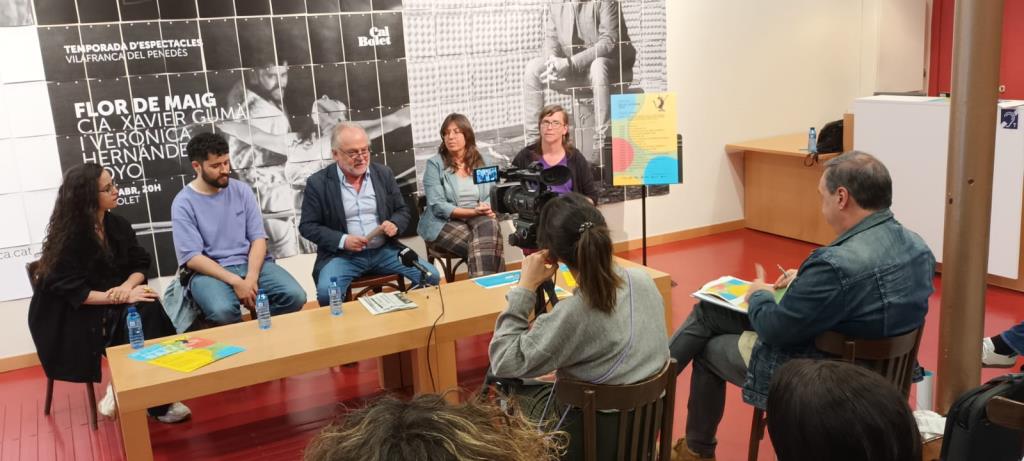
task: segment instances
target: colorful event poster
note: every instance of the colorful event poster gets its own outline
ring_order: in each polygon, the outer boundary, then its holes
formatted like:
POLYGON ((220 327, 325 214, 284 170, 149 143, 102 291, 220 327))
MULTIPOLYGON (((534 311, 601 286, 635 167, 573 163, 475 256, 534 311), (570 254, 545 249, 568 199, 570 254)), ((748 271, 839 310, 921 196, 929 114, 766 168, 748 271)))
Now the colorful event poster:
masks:
POLYGON ((681 159, 677 149, 677 109, 675 93, 621 94, 611 96, 611 113, 613 186, 639 185, 660 185, 681 183, 682 178, 681 159))
POLYGON ((129 355, 132 359, 146 362, 181 372, 190 372, 221 359, 245 351, 241 347, 217 343, 204 338, 196 338, 185 336, 179 336, 143 348, 129 355))

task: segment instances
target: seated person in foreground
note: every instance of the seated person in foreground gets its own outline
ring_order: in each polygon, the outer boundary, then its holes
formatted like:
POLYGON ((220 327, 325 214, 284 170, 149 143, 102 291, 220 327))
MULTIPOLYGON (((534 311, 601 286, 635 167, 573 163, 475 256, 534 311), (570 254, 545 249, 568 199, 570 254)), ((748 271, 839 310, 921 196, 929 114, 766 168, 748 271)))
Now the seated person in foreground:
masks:
POLYGON ((1016 363, 1018 356, 1024 352, 1024 321, 997 335, 983 338, 982 351, 982 366, 989 368, 1007 368, 1012 367, 1016 363))
POLYGON ((520 461, 556 461, 565 444, 563 434, 548 434, 540 432, 520 415, 509 416, 496 405, 479 400, 457 405, 448 404, 441 395, 427 394, 418 396, 407 402, 391 397, 385 397, 343 417, 343 421, 327 427, 309 443, 304 454, 304 461, 425 461, 458 460, 520 461))
MULTIPOLYGON (((583 195, 571 193, 551 200, 542 209, 539 221, 538 242, 541 250, 525 257, 519 284, 507 293, 508 307, 498 317, 489 350, 492 372, 495 376, 513 378, 532 378, 556 371, 556 377, 607 385, 638 383, 661 371, 669 358, 663 300, 652 279, 643 269, 626 269, 614 264, 610 235, 603 216, 583 195), (566 264, 578 283, 575 295, 558 302, 550 312, 535 319, 531 329, 529 320, 534 310, 537 288, 556 274, 559 261, 566 264)), ((513 388, 514 396, 529 419, 542 423, 564 420, 561 428, 570 434, 570 444, 566 459, 579 459, 582 455, 582 423, 580 411, 552 401, 553 385, 535 385, 513 388)), ((599 452, 610 457, 616 453, 616 437, 601 437, 607 431, 617 431, 618 414, 602 413, 598 417, 599 452)))
POLYGON ((465 115, 453 113, 446 117, 441 128, 442 142, 438 149, 438 154, 428 159, 423 176, 423 186, 426 197, 426 208, 418 223, 417 232, 425 240, 466 260, 470 278, 504 271, 503 249, 504 245, 499 224, 490 206, 490 195, 495 183, 474 184, 473 169, 489 165, 476 147, 474 131, 465 115))
MULTIPOLYGON (((109 173, 97 164, 87 163, 71 168, 65 173, 50 220, 40 259, 32 281, 34 291, 28 313, 28 325, 42 366, 47 377, 54 380, 92 383, 101 381, 101 355, 105 355, 106 348, 128 343, 126 307, 135 305, 142 320, 144 337, 156 338, 174 334, 174 330, 155 292, 147 285, 144 273, 150 267, 151 257, 139 244, 131 224, 124 218, 109 212, 118 206, 118 189, 109 173)), ((176 423, 190 416, 190 409, 179 402, 150 408, 148 414, 165 423, 176 423)), ((108 384, 106 396, 97 404, 98 413, 108 417, 116 417, 116 403, 112 387, 108 384)))
POLYGON ((221 325, 240 321, 240 306, 254 307, 258 290, 263 289, 269 299, 271 315, 298 311, 306 301, 305 291, 289 273, 275 263, 268 253, 262 215, 254 194, 248 185, 228 177, 231 170, 227 143, 219 134, 199 133, 188 142, 187 150, 196 178, 177 194, 172 204, 172 230, 178 264, 196 272, 189 283, 190 294, 210 322, 221 325))
POLYGON ((393 174, 388 167, 371 162, 368 136, 363 128, 350 122, 340 122, 332 134, 332 155, 336 163, 325 167, 308 178, 302 208, 299 230, 302 236, 317 245, 317 255, 313 270, 313 278, 316 283, 317 299, 321 306, 329 304, 329 291, 331 278, 335 278, 343 294, 353 280, 366 274, 381 275, 400 274, 418 285, 439 283, 438 270, 421 258, 420 263, 432 270, 424 281, 418 268, 404 266, 397 255, 403 246, 394 238, 405 230, 410 220, 410 213, 393 174))
POLYGON ((743 401, 764 409, 773 372, 792 358, 824 356, 814 345, 816 336, 831 330, 856 338, 877 339, 902 335, 923 325, 933 287, 935 259, 920 236, 898 224, 890 210, 892 191, 891 179, 885 166, 871 155, 853 150, 828 161, 818 186, 824 218, 839 236, 831 244, 814 250, 795 273, 789 270, 774 286, 764 283, 763 268, 748 292, 748 315, 707 303, 699 302, 671 340, 670 348, 682 371, 693 359, 685 437, 676 443, 674 450, 679 460, 714 459, 717 428, 725 409, 725 381, 743 387, 743 401), (788 291, 778 304, 774 298, 773 288, 788 285, 788 291), (744 331, 757 332, 752 352, 744 339, 753 337, 744 331))
POLYGON ((779 461, 864 461, 921 461, 922 442, 918 426, 906 399, 898 389, 880 375, 862 367, 841 361, 798 359, 788 362, 777 370, 772 380, 766 410, 767 430, 779 461))

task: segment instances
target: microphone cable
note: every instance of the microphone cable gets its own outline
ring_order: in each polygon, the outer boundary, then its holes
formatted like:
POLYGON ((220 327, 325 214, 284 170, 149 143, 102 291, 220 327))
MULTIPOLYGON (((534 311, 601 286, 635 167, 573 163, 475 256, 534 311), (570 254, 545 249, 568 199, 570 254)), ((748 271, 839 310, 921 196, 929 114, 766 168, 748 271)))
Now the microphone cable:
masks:
POLYGON ((429 332, 426 345, 426 358, 428 370, 433 392, 437 394, 437 383, 433 375, 430 357, 431 354, 430 349, 430 345, 438 322, 443 316, 445 312, 445 304, 440 283, 436 286, 438 295, 439 295, 441 304, 441 312, 433 323, 429 332))

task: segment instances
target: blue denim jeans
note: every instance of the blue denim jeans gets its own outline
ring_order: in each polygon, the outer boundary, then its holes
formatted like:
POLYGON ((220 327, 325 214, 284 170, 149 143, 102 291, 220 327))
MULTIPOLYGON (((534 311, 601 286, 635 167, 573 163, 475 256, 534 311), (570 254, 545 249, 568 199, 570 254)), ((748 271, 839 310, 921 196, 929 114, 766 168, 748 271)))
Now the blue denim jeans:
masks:
MULTIPOLYGON (((380 275, 400 274, 412 281, 417 285, 423 284, 420 271, 416 268, 403 266, 398 257, 398 249, 395 245, 386 244, 380 248, 364 250, 359 252, 346 252, 345 256, 334 257, 327 262, 321 270, 317 282, 317 299, 320 305, 324 306, 329 304, 329 290, 331 277, 337 277, 337 283, 343 293, 347 290, 352 280, 367 274, 380 275)), ((439 283, 439 273, 433 265, 420 258, 419 263, 431 270, 426 282, 435 285, 439 283)))
POLYGON ((1002 333, 1001 335, 1003 339, 1013 350, 1019 354, 1024 354, 1024 322, 1021 322, 1002 333))
MULTIPOLYGON (((240 302, 231 286, 213 277, 196 273, 190 283, 192 298, 200 307, 208 321, 222 325, 240 321, 240 302)), ((258 287, 264 290, 269 300, 271 314, 275 315, 298 311, 306 301, 306 293, 294 278, 286 271, 271 261, 266 261, 261 268, 258 283, 258 287)), ((248 264, 223 267, 228 271, 243 277, 247 274, 248 264)))

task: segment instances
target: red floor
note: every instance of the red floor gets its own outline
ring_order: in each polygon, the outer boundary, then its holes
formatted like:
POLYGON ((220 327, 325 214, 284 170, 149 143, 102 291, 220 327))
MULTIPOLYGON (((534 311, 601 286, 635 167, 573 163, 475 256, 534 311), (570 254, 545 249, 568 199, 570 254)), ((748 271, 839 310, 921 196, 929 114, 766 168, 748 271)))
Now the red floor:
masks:
MULTIPOLYGON (((194 412, 193 420, 173 426, 150 422, 155 458, 161 460, 179 459, 274 460, 300 459, 302 448, 315 433, 341 411, 341 406, 356 407, 379 394, 375 361, 363 361, 358 367, 316 372, 188 401, 194 412)), ((98 432, 89 430, 82 384, 56 383, 52 416, 42 416, 45 379, 39 366, 0 374, 0 460, 119 460, 124 459, 117 421, 101 420, 98 432)), ((649 266, 670 273, 678 286, 673 289, 674 324, 679 325, 691 309, 689 293, 707 281, 724 274, 752 279, 754 261, 771 267, 776 263, 795 268, 814 246, 749 230, 742 230, 651 248, 648 255, 649 266)), ((726 413, 719 431, 718 460, 745 460, 751 409, 741 401, 738 388, 730 388, 726 413)), ((1024 294, 992 287, 988 292, 985 334, 994 334, 1024 319, 1024 294)), ((459 342, 459 381, 465 388, 478 388, 486 365, 487 337, 459 342)), ((919 361, 931 371, 936 368, 938 333, 938 295, 933 296, 919 361)), ((676 437, 682 435, 689 380, 689 370, 680 375, 676 413, 676 437)), ((767 440, 761 448, 761 460, 774 459, 767 440)), ((999 370, 985 370, 983 380, 1000 374, 999 370)), ((627 257, 640 261, 640 251, 633 251, 627 257)), ((97 387, 97 397, 101 397, 106 384, 97 387)))

